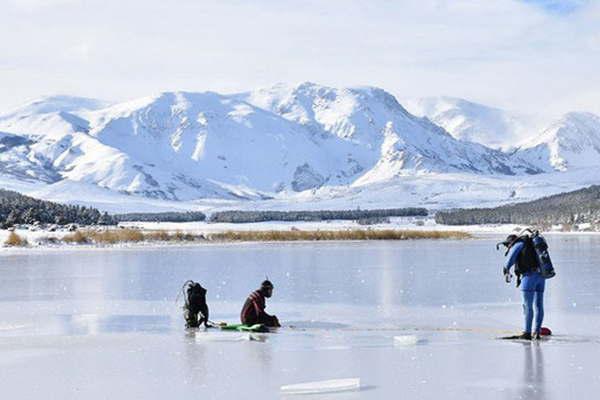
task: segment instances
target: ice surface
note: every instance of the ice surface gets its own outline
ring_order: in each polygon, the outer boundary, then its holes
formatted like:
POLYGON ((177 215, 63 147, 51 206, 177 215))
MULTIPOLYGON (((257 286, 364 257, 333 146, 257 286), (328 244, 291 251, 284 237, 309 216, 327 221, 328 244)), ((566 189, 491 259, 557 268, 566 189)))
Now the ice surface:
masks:
POLYGON ((188 397, 223 399, 241 395, 250 398, 280 399, 282 385, 357 377, 361 383, 360 391, 326 395, 312 395, 316 398, 363 399, 402 398, 407 399, 593 399, 600 388, 600 374, 597 367, 600 321, 600 273, 597 268, 600 242, 599 236, 548 236, 548 240, 558 275, 547 283, 545 324, 555 332, 553 337, 538 344, 496 340, 500 336, 518 333, 521 327, 520 292, 503 281, 501 272, 502 254, 493 248, 501 236, 465 241, 428 241, 356 243, 216 245, 189 247, 1 252, 0 259, 0 374, 3 398, 110 399, 158 399, 188 397), (252 340, 218 341, 202 338, 225 337, 231 333, 208 330, 184 330, 180 307, 173 300, 186 278, 200 280, 206 288, 212 320, 237 322, 244 298, 267 275, 276 285, 267 310, 279 316, 285 326, 276 332, 258 335, 252 340), (396 336, 418 337, 418 346, 394 346, 396 336))
POLYGON ((207 332, 202 334, 198 333, 194 336, 198 342, 202 342, 206 341, 213 342, 235 342, 247 340, 250 340, 250 336, 247 332, 246 334, 217 332, 213 333, 207 332))

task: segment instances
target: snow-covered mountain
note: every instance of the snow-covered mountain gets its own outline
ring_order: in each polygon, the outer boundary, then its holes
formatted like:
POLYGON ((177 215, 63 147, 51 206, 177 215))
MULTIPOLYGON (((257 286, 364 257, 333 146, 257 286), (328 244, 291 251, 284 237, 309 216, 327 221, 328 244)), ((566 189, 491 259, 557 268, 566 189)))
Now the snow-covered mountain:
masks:
POLYGON ((7 143, 0 153, 3 173, 49 183, 66 180, 92 184, 120 192, 156 198, 187 200, 201 198, 266 198, 278 193, 299 192, 324 186, 366 185, 412 174, 460 172, 497 175, 533 174, 541 171, 522 159, 473 143, 459 141, 428 120, 411 115, 389 93, 377 88, 338 89, 305 83, 297 86, 279 86, 236 95, 173 92, 108 106, 92 100, 67 97, 55 97, 34 102, 0 116, 0 130, 6 132, 1 140, 7 143))
MULTIPOLYGON (((492 202, 528 199, 532 186, 550 194, 561 189, 576 189, 579 177, 589 182, 590 174, 573 175, 576 182, 571 184, 567 175, 558 180, 552 171, 598 165, 598 117, 588 114, 569 114, 518 151, 502 152, 469 140, 459 140, 429 119, 411 114, 390 94, 379 88, 332 88, 310 83, 292 86, 280 85, 237 94, 169 92, 117 104, 66 96, 44 98, 0 115, 0 184, 13 188, 27 188, 27 192, 57 200, 92 204, 101 197, 103 204, 128 202, 139 207, 141 200, 125 201, 127 195, 137 195, 139 199, 153 199, 152 204, 165 200, 232 202, 249 201, 254 204, 267 199, 278 205, 315 200, 325 204, 334 199, 345 198, 368 203, 441 205, 460 204, 459 199, 471 197, 492 202), (561 185, 546 185, 553 180, 561 185)), ((500 118, 486 117, 475 104, 472 119, 483 126, 488 122, 498 130, 500 118)), ((161 209, 172 207, 161 203, 161 209)))
POLYGON ((495 151, 478 144, 457 141, 443 129, 424 118, 417 118, 400 105, 395 97, 381 89, 371 87, 336 89, 308 83, 293 87, 282 85, 255 91, 241 96, 246 101, 305 127, 318 137, 335 137, 353 144, 355 148, 352 157, 363 172, 353 184, 364 184, 383 181, 409 173, 422 172, 469 172, 491 174, 503 174, 534 173, 539 172, 524 160, 495 151))
POLYGON ((452 136, 458 139, 482 144, 492 148, 508 150, 517 147, 522 142, 536 133, 536 125, 532 117, 518 114, 457 98, 441 96, 442 97, 430 97, 404 100, 403 103, 412 114, 429 118, 433 122, 447 130, 452 136))
POLYGON ((600 168, 600 117, 592 113, 578 112, 571 112, 554 122, 538 136, 523 145, 516 154, 528 160, 539 168, 548 171, 565 171, 580 168, 592 167, 600 168))
POLYGON ((569 169, 596 166, 600 166, 600 117, 590 113, 571 112, 541 129, 538 122, 530 116, 521 115, 461 99, 449 97, 430 97, 418 99, 410 99, 405 102, 407 109, 415 115, 424 116, 444 128, 457 139, 475 142, 494 148, 516 151, 514 154, 545 171, 565 171, 569 169))

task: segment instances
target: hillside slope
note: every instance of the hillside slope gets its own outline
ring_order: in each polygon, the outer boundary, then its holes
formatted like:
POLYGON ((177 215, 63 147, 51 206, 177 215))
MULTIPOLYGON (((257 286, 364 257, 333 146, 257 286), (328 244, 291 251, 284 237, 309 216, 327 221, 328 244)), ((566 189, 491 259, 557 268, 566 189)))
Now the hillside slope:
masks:
POLYGON ((463 209, 439 212, 435 215, 436 222, 450 225, 497 224, 501 223, 540 225, 546 226, 561 223, 571 224, 576 223, 597 223, 600 227, 600 187, 598 185, 574 191, 541 198, 533 201, 502 206, 493 208, 463 209))

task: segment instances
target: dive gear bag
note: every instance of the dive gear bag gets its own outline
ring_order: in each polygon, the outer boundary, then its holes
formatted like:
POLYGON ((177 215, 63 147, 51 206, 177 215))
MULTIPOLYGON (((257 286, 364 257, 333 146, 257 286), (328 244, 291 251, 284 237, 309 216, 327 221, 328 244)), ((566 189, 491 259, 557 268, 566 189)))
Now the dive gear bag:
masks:
POLYGON ((206 301, 206 296, 207 290, 200 285, 200 283, 189 280, 184 283, 182 287, 182 292, 185 301, 183 306, 184 312, 184 320, 185 318, 187 328, 195 328, 203 324, 207 325, 209 316, 208 307, 206 301))

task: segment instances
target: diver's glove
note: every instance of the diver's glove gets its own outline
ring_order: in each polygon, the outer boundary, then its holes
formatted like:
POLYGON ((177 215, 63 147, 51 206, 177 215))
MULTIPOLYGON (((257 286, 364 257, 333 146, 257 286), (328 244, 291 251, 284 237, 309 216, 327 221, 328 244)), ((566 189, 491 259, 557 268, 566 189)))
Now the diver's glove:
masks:
POLYGON ((511 281, 512 275, 510 274, 510 270, 508 268, 504 267, 503 269, 503 273, 504 277, 506 283, 510 283, 511 281))

